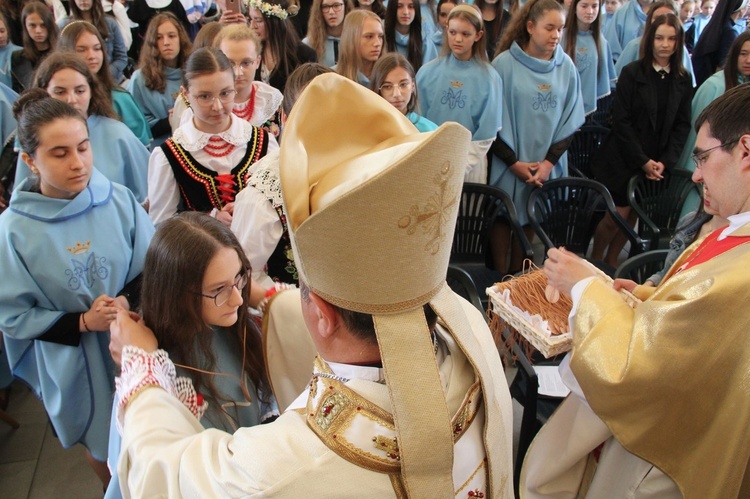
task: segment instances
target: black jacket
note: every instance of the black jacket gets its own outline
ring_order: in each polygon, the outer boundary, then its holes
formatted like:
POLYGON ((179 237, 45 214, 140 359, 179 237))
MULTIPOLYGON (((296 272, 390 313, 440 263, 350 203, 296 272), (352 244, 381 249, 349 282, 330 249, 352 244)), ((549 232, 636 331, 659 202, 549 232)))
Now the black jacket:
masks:
POLYGON ((641 167, 651 159, 662 162, 668 170, 673 168, 682 153, 691 124, 691 103, 693 94, 692 81, 688 73, 679 76, 674 72, 667 76, 669 84, 666 94, 667 98, 661 129, 657 130, 658 118, 658 93, 652 67, 644 68, 640 60, 625 66, 618 80, 612 114, 613 127, 592 163, 592 170, 597 180, 606 185, 616 198, 624 196, 629 178, 642 171, 641 167))

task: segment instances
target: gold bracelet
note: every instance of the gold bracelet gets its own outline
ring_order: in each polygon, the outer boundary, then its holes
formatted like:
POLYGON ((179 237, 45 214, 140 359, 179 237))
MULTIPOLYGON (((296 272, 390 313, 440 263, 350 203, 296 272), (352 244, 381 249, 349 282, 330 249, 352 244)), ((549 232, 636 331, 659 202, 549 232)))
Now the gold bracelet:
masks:
POLYGON ((81 318, 86 332, 92 332, 87 325, 85 318, 85 312, 81 314, 81 318))

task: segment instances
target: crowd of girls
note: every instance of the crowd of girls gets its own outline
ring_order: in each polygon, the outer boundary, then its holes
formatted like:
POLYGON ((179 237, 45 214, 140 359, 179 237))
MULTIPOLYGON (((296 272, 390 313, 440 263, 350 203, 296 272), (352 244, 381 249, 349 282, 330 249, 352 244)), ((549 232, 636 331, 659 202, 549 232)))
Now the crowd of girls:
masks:
MULTIPOLYGON (((633 222, 624 193, 628 178, 638 173, 657 183, 674 168, 692 169, 690 122, 719 94, 750 79, 750 34, 740 34, 728 50, 727 62, 694 93, 684 43, 685 31, 671 3, 656 2, 646 17, 647 1, 631 0, 618 17, 609 10, 619 2, 606 1, 607 17, 600 15, 600 0, 573 0, 566 9, 555 0, 529 0, 524 3, 475 0, 473 7, 458 0, 390 0, 315 0, 309 3, 306 37, 298 37, 288 0, 249 0, 247 9, 206 25, 194 50, 183 18, 151 9, 143 29, 138 68, 125 85, 122 37, 97 0, 73 0, 68 18, 58 20, 45 3, 0 1, 0 75, 4 139, 16 122, 7 111, 19 92, 27 91, 17 101, 19 158, 14 192, 1 219, 0 263, 17 286, 0 292, 0 322, 12 370, 40 395, 63 446, 82 443, 104 485, 110 478, 105 465, 114 376, 106 347, 106 330, 117 308, 137 309, 211 405, 203 426, 224 428, 258 424, 275 411, 264 370, 259 337, 244 305, 256 305, 274 281, 296 282, 297 275, 286 237, 284 208, 268 180, 278 173, 278 138, 283 136, 282 107, 287 113, 302 87, 293 75, 299 67, 307 79, 331 69, 381 95, 420 131, 428 132, 448 121, 459 122, 472 133, 466 180, 497 185, 511 195, 529 237, 526 207, 531 189, 567 174, 567 150, 575 133, 608 93, 615 91, 612 128, 592 166, 597 179, 608 187, 621 214, 633 222), (606 31, 634 36, 618 38, 614 56, 606 31), (615 56, 621 73, 615 83, 615 56), (161 224, 147 253, 156 223, 161 224)), ((510 228, 498 222, 491 235, 495 267, 503 272, 520 268, 520 252, 510 244, 510 228)), ((612 220, 605 218, 598 228, 593 257, 615 264, 622 244, 614 237, 612 220)), ((708 209, 680 226, 690 237, 721 222, 708 209)), ((746 0, 728 0, 713 16, 728 25, 748 6, 746 0)), ((723 28, 706 25, 701 41, 709 34, 724 46, 723 28)), ((698 56, 709 50, 697 44, 698 56)))

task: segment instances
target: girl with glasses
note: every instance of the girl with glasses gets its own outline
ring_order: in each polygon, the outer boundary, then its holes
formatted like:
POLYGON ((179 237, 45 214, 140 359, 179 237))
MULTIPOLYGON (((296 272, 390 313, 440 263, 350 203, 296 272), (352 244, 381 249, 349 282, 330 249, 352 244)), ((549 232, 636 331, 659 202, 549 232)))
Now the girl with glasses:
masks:
POLYGON ((345 16, 354 9, 351 0, 314 0, 312 5, 307 34, 303 41, 316 51, 319 62, 331 68, 337 64, 339 56, 339 45, 345 16))
POLYGON ((484 25, 478 10, 471 5, 459 5, 450 12, 444 37, 446 41, 441 57, 422 67, 417 74, 417 84, 422 100, 422 110, 425 117, 439 125, 451 120, 460 123, 472 133, 472 141, 466 166, 466 181, 487 184, 487 153, 501 126, 501 103, 502 83, 497 73, 490 65, 487 59, 484 25))
POLYGON ((110 478, 106 465, 109 424, 114 387, 114 366, 109 353, 109 325, 118 308, 131 309, 137 307, 140 276, 147 248, 154 229, 146 213, 128 189, 109 180, 96 169, 85 116, 71 105, 51 98, 45 90, 36 87, 19 97, 14 107, 18 123, 18 137, 24 162, 30 166, 36 175, 17 184, 8 210, 0 214, 0 230, 4 235, 0 248, 0 265, 7 284, 0 287, 0 329, 5 335, 5 345, 14 375, 25 381, 42 400, 61 445, 68 448, 79 442, 86 447, 88 460, 105 486, 110 478))
POLYGON ((439 127, 431 121, 417 114, 418 106, 417 90, 414 71, 411 65, 405 57, 396 53, 387 53, 374 65, 370 89, 379 94, 408 118, 421 133, 435 130, 439 127))
MULTIPOLYGON (((281 131, 281 105, 284 97, 277 89, 268 84, 252 79, 261 63, 262 44, 252 30, 246 25, 230 25, 222 29, 217 35, 212 46, 219 48, 229 60, 233 69, 235 88, 234 105, 231 112, 253 125, 261 127, 273 135, 277 140, 281 131)), ((174 110, 170 121, 174 131, 179 127, 185 110, 189 107, 185 95, 181 93, 175 102, 174 110)))
POLYGON ((429 36, 422 30, 421 10, 419 0, 392 0, 386 7, 386 13, 384 29, 386 48, 387 52, 397 52, 405 56, 418 73, 422 65, 429 62, 437 57, 437 51, 429 36))
POLYGON ((139 68, 133 74, 126 89, 132 94, 148 121, 154 141, 152 147, 159 147, 170 134, 169 118, 175 99, 179 92, 182 75, 182 68, 192 49, 191 43, 184 28, 173 14, 166 12, 154 16, 149 24, 140 54, 139 68))
POLYGON ((261 63, 256 72, 254 79, 267 83, 279 90, 283 95, 286 80, 293 70, 305 62, 317 62, 317 55, 313 49, 301 42, 294 27, 289 18, 297 10, 291 9, 289 0, 249 0, 249 19, 251 28, 263 44, 261 63))
MULTIPOLYGON (((693 93, 691 78, 681 62, 684 49, 684 33, 681 22, 674 13, 655 17, 648 32, 644 34, 641 48, 642 58, 624 67, 618 80, 612 114, 612 128, 590 165, 595 178, 609 189, 618 212, 631 226, 635 224, 636 216, 629 204, 627 189, 630 178, 637 174, 655 182, 662 180, 676 165, 684 146, 690 127, 690 105, 693 93)), ((597 227, 591 257, 615 267, 627 239, 610 216, 606 216, 597 227)))
MULTIPOLYGON (((152 329, 160 345, 175 361, 178 376, 190 378, 196 390, 209 405, 198 421, 205 428, 215 428, 231 433, 242 427, 253 426, 274 420, 279 414, 266 373, 260 332, 248 312, 252 283, 247 279, 251 271, 249 262, 231 230, 223 224, 202 213, 183 212, 161 223, 146 254, 143 274, 141 310, 144 323, 152 329)), ((112 426, 109 463, 116 469, 121 439, 112 426)), ((120 497, 120 491, 116 475, 105 497, 120 497)))
POLYGON ((217 48, 203 48, 195 51, 185 63, 181 91, 190 107, 183 115, 181 125, 165 143, 154 149, 149 162, 148 175, 149 197, 151 201, 149 213, 155 224, 167 219, 180 211, 197 211, 209 213, 227 225, 231 224, 235 197, 246 185, 251 165, 271 151, 278 149, 278 145, 272 134, 241 119, 232 112, 235 101, 235 77, 230 60, 217 48))
POLYGON ((114 83, 109 68, 109 61, 104 50, 105 43, 97 29, 90 23, 83 21, 69 23, 62 31, 58 43, 58 49, 73 51, 85 61, 94 77, 99 81, 104 91, 111 96, 112 105, 116 115, 136 136, 146 147, 150 147, 152 139, 150 128, 145 117, 132 96, 128 91, 114 83))
MULTIPOLYGON (((90 132, 90 144, 100 172, 109 180, 121 184, 130 189, 141 203, 147 199, 147 165, 149 154, 148 150, 126 125, 119 121, 113 109, 110 97, 82 59, 74 53, 63 51, 48 56, 35 73, 33 87, 43 88, 53 98, 67 103, 74 107, 87 122, 90 132)), ((16 172, 16 183, 27 177, 32 173, 20 157, 16 172)))

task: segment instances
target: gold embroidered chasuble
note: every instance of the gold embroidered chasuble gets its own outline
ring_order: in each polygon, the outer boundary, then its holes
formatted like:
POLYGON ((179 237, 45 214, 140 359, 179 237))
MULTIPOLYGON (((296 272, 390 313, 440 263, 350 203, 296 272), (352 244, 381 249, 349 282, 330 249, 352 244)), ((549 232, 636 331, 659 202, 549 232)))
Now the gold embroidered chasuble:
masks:
MULTIPOLYGON (((571 367, 592 409, 605 423, 625 449, 656 466, 674 480, 686 498, 750 497, 750 350, 747 346, 750 332, 750 317, 745 308, 750 299, 750 245, 744 244, 682 272, 676 272, 701 242, 697 240, 675 263, 662 284, 653 291, 640 287, 635 290, 645 300, 633 310, 608 286, 596 280, 589 284, 583 294, 574 321, 574 347, 571 359, 571 367)), ((750 236, 750 224, 732 233, 738 236, 750 236)))

